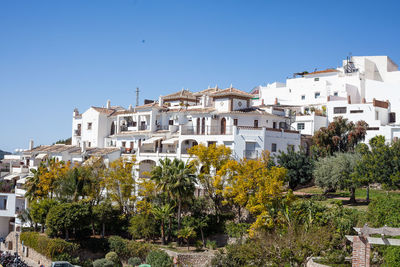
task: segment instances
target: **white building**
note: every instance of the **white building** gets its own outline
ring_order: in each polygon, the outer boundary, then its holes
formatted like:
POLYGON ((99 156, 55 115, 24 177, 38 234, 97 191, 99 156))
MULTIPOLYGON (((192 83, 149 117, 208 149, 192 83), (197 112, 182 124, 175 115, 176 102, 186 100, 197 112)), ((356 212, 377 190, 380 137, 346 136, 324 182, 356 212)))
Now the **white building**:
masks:
POLYGON ((321 71, 295 73, 291 79, 287 79, 285 84, 277 82, 263 86, 259 86, 253 90, 254 96, 253 101, 254 105, 280 106, 292 113, 291 120, 291 126, 302 134, 311 135, 321 127, 326 127, 336 116, 341 116, 355 122, 362 119, 367 122, 369 126, 367 133, 366 142, 371 138, 377 135, 384 135, 388 143, 398 137, 400 117, 400 96, 397 92, 400 88, 400 72, 397 65, 388 56, 362 56, 349 58, 343 61, 342 66, 321 71))
POLYGON ((268 150, 274 153, 286 151, 288 147, 298 150, 301 138, 299 132, 289 129, 288 120, 282 111, 252 106, 253 95, 234 88, 220 89, 216 87, 194 93, 187 90, 182 90, 172 94, 160 97, 158 101, 138 107, 125 109, 111 106, 109 100, 106 107, 92 107, 80 115, 76 109, 73 115, 72 144, 80 146, 106 148, 121 148, 122 155, 135 154, 139 167, 140 174, 151 169, 162 158, 168 157, 181 159, 185 161, 189 159, 188 149, 198 144, 223 144, 231 148, 235 158, 253 158, 259 156, 262 150, 268 150))

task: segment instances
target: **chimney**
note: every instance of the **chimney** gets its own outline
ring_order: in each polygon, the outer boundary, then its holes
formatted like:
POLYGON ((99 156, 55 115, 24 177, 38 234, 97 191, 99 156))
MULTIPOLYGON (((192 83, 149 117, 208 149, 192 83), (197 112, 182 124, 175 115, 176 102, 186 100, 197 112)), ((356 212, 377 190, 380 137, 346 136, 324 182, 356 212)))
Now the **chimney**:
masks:
POLYGON ((84 153, 86 152, 86 141, 83 141, 82 143, 81 152, 84 153))
POLYGON ((109 109, 111 108, 111 101, 109 100, 107 100, 107 103, 106 108, 109 109))
POLYGON ((31 139, 29 142, 29 150, 32 150, 34 146, 34 141, 31 139))
POLYGON ((132 105, 130 104, 128 109, 129 111, 133 111, 132 105))
POLYGON ((278 98, 275 98, 275 100, 274 104, 277 105, 278 105, 278 98))
POLYGON ((73 114, 74 118, 76 116, 79 116, 79 112, 77 108, 75 108, 73 114))
POLYGON ((365 104, 366 103, 366 99, 364 98, 362 98, 362 103, 365 104))
POLYGON ((349 95, 347 96, 348 104, 351 104, 351 96, 349 95))
POLYGON ((160 108, 163 104, 163 99, 161 95, 159 97, 159 101, 158 101, 160 108))

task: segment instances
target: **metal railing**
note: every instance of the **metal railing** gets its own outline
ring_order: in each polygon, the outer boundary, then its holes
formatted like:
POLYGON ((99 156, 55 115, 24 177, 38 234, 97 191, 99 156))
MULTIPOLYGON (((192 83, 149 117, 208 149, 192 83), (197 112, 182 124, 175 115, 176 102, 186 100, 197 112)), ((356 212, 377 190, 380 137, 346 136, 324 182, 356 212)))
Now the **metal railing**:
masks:
POLYGON ((182 128, 181 134, 184 135, 229 135, 233 134, 233 126, 228 126, 224 127, 218 126, 206 126, 204 130, 203 129, 191 126, 182 126, 181 130, 182 128))

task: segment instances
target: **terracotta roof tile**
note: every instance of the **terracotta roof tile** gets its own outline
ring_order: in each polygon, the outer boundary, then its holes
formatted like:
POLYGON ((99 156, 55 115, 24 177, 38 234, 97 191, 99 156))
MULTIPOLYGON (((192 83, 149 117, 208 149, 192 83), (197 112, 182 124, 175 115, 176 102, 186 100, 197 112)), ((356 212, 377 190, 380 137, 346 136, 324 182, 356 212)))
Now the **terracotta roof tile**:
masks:
POLYGON ((308 75, 322 74, 326 73, 339 72, 338 70, 334 69, 328 69, 320 71, 315 71, 310 73, 304 74, 305 76, 308 75))
POLYGON ((220 90, 211 94, 212 97, 231 96, 237 96, 249 98, 253 98, 254 96, 250 94, 232 87, 231 88, 223 89, 225 90, 220 90))
POLYGON ((167 95, 162 97, 164 101, 180 99, 185 100, 196 100, 196 99, 195 95, 191 92, 187 90, 181 90, 181 91, 171 94, 167 95))

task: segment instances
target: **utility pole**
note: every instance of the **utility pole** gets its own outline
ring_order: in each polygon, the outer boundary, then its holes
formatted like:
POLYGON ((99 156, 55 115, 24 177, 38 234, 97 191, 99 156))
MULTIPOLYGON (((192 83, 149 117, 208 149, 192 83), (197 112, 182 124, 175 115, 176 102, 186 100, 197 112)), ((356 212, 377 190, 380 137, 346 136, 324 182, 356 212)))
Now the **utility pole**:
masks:
POLYGON ((140 90, 139 92, 139 87, 137 87, 136 90, 136 107, 139 106, 139 94, 140 90))

